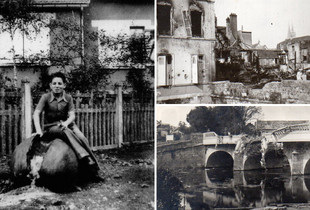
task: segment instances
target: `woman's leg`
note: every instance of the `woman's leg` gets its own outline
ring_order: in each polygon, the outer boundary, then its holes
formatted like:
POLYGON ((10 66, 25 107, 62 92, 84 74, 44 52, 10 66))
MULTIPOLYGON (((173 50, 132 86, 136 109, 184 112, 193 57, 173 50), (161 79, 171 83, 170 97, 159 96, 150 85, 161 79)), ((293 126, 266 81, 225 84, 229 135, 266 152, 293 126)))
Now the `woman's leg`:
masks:
POLYGON ((98 168, 99 170, 99 164, 92 151, 89 145, 89 144, 88 140, 76 125, 74 124, 71 128, 73 132, 79 140, 83 143, 82 145, 89 153, 90 158, 92 159, 98 168))
POLYGON ((68 135, 63 131, 61 127, 57 126, 52 126, 48 131, 48 135, 53 139, 59 138, 66 142, 66 143, 70 145, 75 152, 79 160, 87 156, 89 156, 88 152, 84 149, 82 145, 75 139, 73 135, 68 135))
POLYGON ((88 140, 80 130, 77 126, 77 125, 74 124, 71 129, 72 129, 73 133, 81 140, 87 145, 89 146, 89 144, 88 140))

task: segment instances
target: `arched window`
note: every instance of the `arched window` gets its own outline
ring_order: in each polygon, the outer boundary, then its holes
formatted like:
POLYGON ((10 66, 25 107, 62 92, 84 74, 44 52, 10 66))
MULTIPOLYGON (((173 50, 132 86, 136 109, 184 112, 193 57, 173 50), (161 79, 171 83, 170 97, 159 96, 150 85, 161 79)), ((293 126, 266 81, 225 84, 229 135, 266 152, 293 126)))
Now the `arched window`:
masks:
POLYGON ((171 24, 171 14, 172 8, 171 3, 170 3, 166 1, 162 1, 157 3, 157 24, 158 34, 161 35, 172 35, 171 24))
POLYGON ((202 28, 203 14, 202 9, 201 9, 196 5, 194 4, 190 6, 190 10, 191 26, 192 36, 195 37, 202 37, 202 28))

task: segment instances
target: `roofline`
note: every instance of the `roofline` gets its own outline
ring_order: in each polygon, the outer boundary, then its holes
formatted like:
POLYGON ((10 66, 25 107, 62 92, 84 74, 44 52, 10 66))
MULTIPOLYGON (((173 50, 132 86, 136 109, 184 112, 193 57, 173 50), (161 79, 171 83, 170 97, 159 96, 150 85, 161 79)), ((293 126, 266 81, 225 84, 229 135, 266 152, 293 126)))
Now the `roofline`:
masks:
POLYGON ((39 1, 34 0, 31 2, 31 6, 36 7, 42 7, 46 8, 51 7, 49 8, 57 7, 61 7, 65 8, 70 7, 79 7, 77 8, 84 7, 88 7, 91 1, 92 0, 88 0, 85 2, 80 3, 82 2, 77 3, 73 2, 65 3, 67 2, 61 3, 63 2, 55 2, 39 1))
POLYGON ((298 40, 299 39, 308 38, 305 40, 310 40, 310 35, 306 35, 306 36, 295 37, 291 39, 286 39, 283 41, 277 44, 277 45, 289 42, 294 42, 298 40))
POLYGON ((32 4, 33 7, 42 8, 54 8, 58 7, 65 8, 73 8, 71 7, 76 8, 87 7, 90 5, 88 4, 80 4, 82 3, 72 4, 73 3, 67 4, 51 3, 47 4, 43 3, 45 4, 41 3, 43 4, 32 4))

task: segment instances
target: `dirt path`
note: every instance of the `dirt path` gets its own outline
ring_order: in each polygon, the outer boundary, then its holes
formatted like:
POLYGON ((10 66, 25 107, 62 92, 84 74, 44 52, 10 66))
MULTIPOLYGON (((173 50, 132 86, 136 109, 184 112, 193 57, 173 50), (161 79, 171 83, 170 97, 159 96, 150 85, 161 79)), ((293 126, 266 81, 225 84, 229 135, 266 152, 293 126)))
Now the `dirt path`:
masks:
POLYGON ((147 145, 133 146, 117 150, 101 152, 95 152, 100 164, 101 170, 100 175, 105 178, 105 181, 94 183, 88 183, 80 186, 81 190, 68 193, 54 193, 44 188, 26 186, 14 189, 9 179, 8 158, 2 157, 0 161, 0 209, 30 209, 34 210, 39 209, 55 210, 92 209, 107 209, 111 210, 116 209, 154 209, 154 156, 153 143, 147 145))

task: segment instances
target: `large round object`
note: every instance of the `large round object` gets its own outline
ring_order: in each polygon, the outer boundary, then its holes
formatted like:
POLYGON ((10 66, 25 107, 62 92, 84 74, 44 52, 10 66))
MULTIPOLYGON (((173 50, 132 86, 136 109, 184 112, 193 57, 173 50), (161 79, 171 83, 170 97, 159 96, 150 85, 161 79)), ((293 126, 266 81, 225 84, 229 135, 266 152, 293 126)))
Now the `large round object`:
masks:
POLYGON ((55 190, 61 190, 69 187, 69 188, 75 184, 78 173, 78 160, 73 150, 66 143, 59 139, 52 140, 52 142, 47 151, 43 157, 43 160, 41 168, 39 172, 40 176, 39 183, 44 185, 55 190))
MULTIPOLYGON (((43 160, 39 172, 40 178, 36 182, 37 184, 45 186, 55 191, 59 191, 68 189, 74 185, 76 181, 76 177, 78 176, 78 160, 76 155, 72 149, 66 143, 59 139, 55 139, 49 143, 45 151, 41 154, 36 153, 35 155, 43 156, 43 160)), ((34 144, 33 136, 32 138, 27 139, 17 146, 12 156, 11 163, 11 168, 14 178, 16 182, 21 182, 28 185, 31 180, 27 176, 31 169, 30 165, 30 161, 34 154, 28 151, 33 151, 33 147, 37 147, 38 144, 34 144)))

